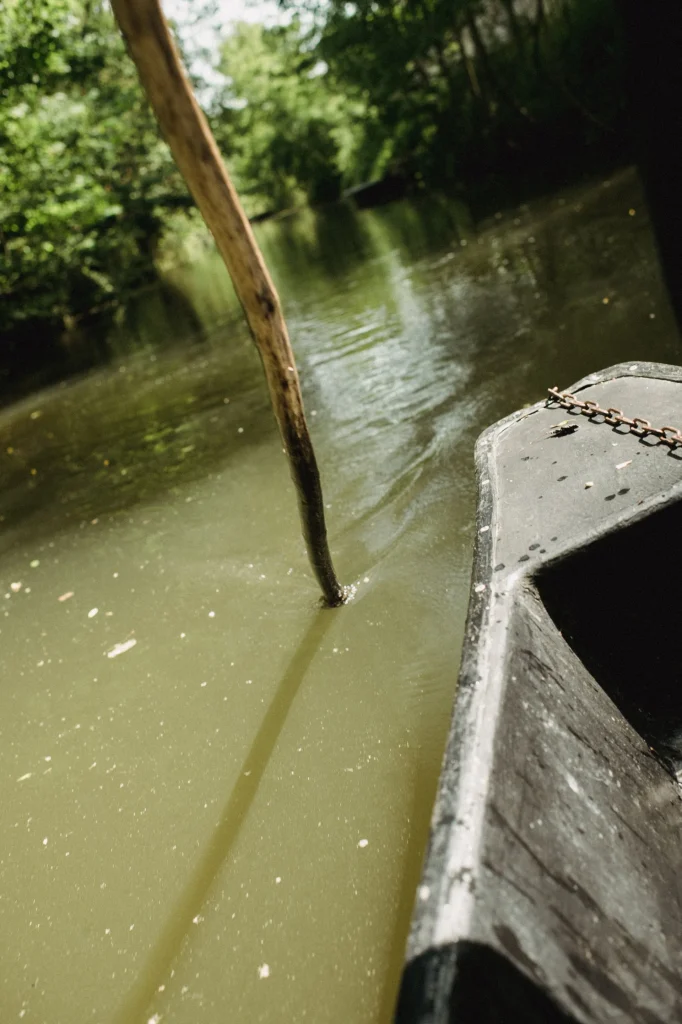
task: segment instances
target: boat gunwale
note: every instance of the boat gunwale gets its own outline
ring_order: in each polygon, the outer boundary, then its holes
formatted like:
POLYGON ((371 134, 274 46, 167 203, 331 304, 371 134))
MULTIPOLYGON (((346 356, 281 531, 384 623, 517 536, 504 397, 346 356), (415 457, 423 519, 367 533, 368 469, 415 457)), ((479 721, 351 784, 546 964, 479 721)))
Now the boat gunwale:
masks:
MULTIPOLYGON (((495 442, 514 424, 548 407, 545 399, 527 408, 516 411, 484 430, 476 442, 475 457, 479 486, 469 603, 464 634, 461 662, 421 876, 407 943, 405 966, 429 951, 467 938, 468 915, 473 912, 474 894, 480 861, 476 855, 482 832, 474 818, 484 819, 485 805, 472 808, 465 784, 480 763, 480 748, 486 726, 494 735, 496 720, 486 722, 485 716, 494 682, 484 663, 492 658, 502 667, 507 659, 506 624, 491 622, 492 608, 510 607, 519 588, 529 586, 537 590, 535 581, 541 573, 570 557, 576 550, 575 539, 529 566, 511 569, 490 589, 495 533, 492 520, 496 490, 495 442), (453 876, 459 881, 460 905, 449 914, 448 927, 442 927, 441 912, 451 895, 453 876), (472 834, 469 844, 470 864, 455 864, 457 837, 468 829, 472 834), (465 889, 464 882, 471 898, 461 898, 465 889)), ((640 505, 623 509, 594 527, 581 549, 682 500, 682 480, 651 496, 640 505)), ((659 362, 620 363, 583 377, 568 389, 572 393, 623 377, 647 378, 682 383, 682 367, 659 362)), ((505 673, 500 671, 498 709, 507 684, 505 673)))

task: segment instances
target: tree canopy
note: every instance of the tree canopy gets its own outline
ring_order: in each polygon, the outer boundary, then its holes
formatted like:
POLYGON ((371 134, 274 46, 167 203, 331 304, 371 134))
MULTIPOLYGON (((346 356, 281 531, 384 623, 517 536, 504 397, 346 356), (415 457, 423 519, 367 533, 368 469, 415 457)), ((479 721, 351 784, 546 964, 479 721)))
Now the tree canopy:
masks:
POLYGON ((108 7, 79 0, 13 0, 0 13, 0 215, 2 250, 0 289, 6 298, 0 314, 0 328, 38 317, 57 320, 72 317, 114 298, 153 275, 153 254, 168 210, 188 205, 187 193, 150 113, 108 7))
MULTIPOLYGON (((218 41, 215 57, 224 84, 210 95, 208 115, 249 214, 256 215, 304 203, 335 201, 345 188, 389 174, 400 177, 409 188, 479 189, 483 181, 498 180, 503 190, 525 177, 556 185, 587 168, 594 157, 615 160, 627 151, 621 47, 611 0, 344 0, 282 0, 289 22, 275 27, 238 23, 218 41)), ((159 245, 192 205, 141 91, 134 69, 105 0, 6 0, 0 8, 0 246, 0 331, 39 320, 68 324, 91 310, 124 303, 131 291, 152 278, 159 245)))

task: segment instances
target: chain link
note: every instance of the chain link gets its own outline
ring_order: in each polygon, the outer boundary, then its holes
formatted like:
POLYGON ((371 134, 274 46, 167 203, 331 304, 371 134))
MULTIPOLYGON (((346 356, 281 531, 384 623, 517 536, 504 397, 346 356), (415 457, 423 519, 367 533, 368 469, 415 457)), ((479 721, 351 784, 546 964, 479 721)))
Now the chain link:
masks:
POLYGON ((628 426, 629 432, 641 437, 651 434, 670 447, 682 446, 682 432, 674 426, 653 427, 648 420, 637 417, 631 419, 625 416, 621 410, 611 407, 604 409, 599 406, 597 402, 590 400, 583 401, 569 392, 560 392, 558 387, 548 389, 549 396, 548 403, 555 402, 564 408, 578 411, 589 418, 602 417, 602 422, 615 427, 620 425, 628 426))

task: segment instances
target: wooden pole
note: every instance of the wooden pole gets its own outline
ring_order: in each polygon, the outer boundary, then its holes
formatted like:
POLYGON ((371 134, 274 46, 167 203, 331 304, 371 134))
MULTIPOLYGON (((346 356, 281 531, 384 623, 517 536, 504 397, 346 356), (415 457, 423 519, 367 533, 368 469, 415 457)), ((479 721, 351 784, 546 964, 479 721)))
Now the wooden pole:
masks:
POLYGON ((263 363, 273 409, 281 433, 297 493, 303 533, 311 564, 328 606, 344 604, 346 593, 336 577, 328 547, 320 477, 305 417, 297 370, 278 296, 250 226, 225 167, 205 117, 199 107, 185 73, 158 0, 111 0, 114 12, 170 150, 216 242, 233 283, 263 363))

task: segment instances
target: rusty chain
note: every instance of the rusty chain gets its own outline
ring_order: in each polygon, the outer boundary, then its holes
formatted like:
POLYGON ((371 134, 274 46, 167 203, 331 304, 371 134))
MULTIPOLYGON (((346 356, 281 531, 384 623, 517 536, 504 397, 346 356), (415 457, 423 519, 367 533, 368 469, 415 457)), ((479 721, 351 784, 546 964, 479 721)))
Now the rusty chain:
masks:
POLYGON ((652 435, 672 448, 682 444, 682 432, 674 426, 653 427, 648 420, 638 417, 631 419, 625 416, 621 410, 611 407, 604 409, 599 406, 597 402, 590 400, 581 400, 569 392, 560 392, 558 387, 547 389, 551 397, 547 402, 554 401, 564 408, 577 411, 591 419, 595 417, 603 417, 602 422, 612 426, 627 425, 629 432, 641 437, 652 435))

